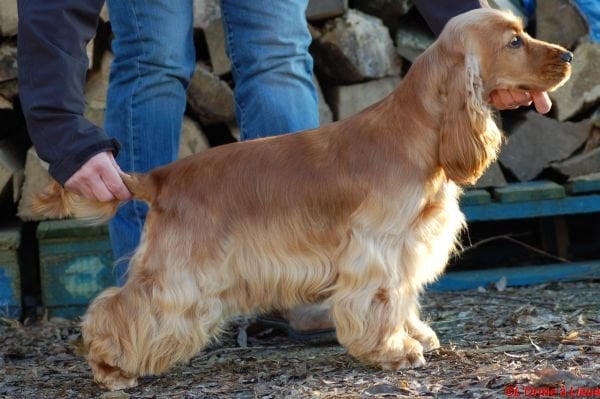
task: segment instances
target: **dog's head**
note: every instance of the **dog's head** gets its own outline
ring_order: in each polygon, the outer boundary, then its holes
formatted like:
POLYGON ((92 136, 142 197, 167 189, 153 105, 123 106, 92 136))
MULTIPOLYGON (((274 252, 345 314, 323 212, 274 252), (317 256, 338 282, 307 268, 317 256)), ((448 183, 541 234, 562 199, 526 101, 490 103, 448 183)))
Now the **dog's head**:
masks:
POLYGON ((501 135, 492 118, 488 98, 491 92, 498 89, 510 89, 544 91, 552 91, 564 83, 570 75, 572 54, 562 47, 531 38, 523 29, 522 21, 510 13, 487 8, 482 8, 462 14, 450 20, 434 45, 437 56, 435 60, 440 63, 445 83, 443 93, 446 98, 442 123, 439 153, 441 165, 448 177, 458 183, 473 183, 496 157, 501 141, 501 135))
POLYGON ((470 66, 478 70, 483 86, 483 96, 487 97, 491 91, 498 89, 512 89, 546 91, 553 91, 564 83, 570 75, 573 54, 560 46, 534 39, 525 31, 521 20, 509 12, 494 10, 487 7, 462 14, 450 20, 441 37, 445 49, 455 53, 459 57, 463 57, 470 66))

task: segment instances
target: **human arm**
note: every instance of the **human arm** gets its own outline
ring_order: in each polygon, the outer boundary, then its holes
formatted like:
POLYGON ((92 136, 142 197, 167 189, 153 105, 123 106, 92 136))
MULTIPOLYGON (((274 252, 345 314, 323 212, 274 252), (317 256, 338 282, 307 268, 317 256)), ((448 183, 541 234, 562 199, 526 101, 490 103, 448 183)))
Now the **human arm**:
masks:
MULTIPOLYGON (((104 1, 100 0, 81 1, 67 0, 46 1, 18 1, 19 23, 18 37, 19 93, 29 133, 39 156, 50 164, 49 172, 59 183, 64 184, 81 169, 86 170, 88 161, 97 154, 118 151, 118 144, 107 136, 104 131, 84 118, 84 87, 88 64, 86 46, 95 33, 99 13, 104 1)), ((100 176, 109 175, 108 170, 116 171, 113 164, 107 156, 102 163, 100 176)), ((90 193, 95 191, 81 186, 76 178, 67 187, 81 193, 90 193)), ((112 195, 122 195, 124 186, 118 187, 110 184, 118 189, 112 195)), ((98 165, 90 169, 98 172, 98 165)), ((105 197, 95 199, 103 200, 110 199, 105 197)))

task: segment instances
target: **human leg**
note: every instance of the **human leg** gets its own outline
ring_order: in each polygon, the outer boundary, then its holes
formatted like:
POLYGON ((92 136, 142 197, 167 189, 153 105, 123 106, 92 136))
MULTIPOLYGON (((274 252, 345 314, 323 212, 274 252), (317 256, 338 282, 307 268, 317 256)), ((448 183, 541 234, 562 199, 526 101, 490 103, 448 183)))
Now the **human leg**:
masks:
MULTIPOLYGON (((265 0, 221 0, 228 54, 231 60, 235 84, 236 116, 243 140, 305 130, 318 127, 319 120, 316 90, 313 78, 313 61, 308 49, 312 39, 305 18, 307 0, 276 2, 265 0)), ((327 310, 320 305, 298 307, 283 313, 290 322, 290 327, 294 332, 331 331, 332 323, 327 310)), ((264 318, 260 321, 267 324, 272 322, 270 318, 264 318)))
MULTIPOLYGON (((312 40, 305 17, 307 0, 276 2, 265 0, 221 0, 227 48, 231 61, 235 84, 236 116, 243 140, 305 130, 318 127, 319 119, 316 89, 313 79, 313 61, 308 49, 312 40)), ((306 336, 305 332, 324 331, 329 336, 333 326, 327 310, 322 304, 299 307, 284 312, 284 318, 290 322, 290 330, 294 336, 306 336)), ((272 318, 260 318, 262 323, 271 324, 272 318)))
POLYGON ((235 86, 236 113, 241 132, 242 140, 304 130, 318 127, 319 122, 316 91, 312 76, 313 61, 308 49, 311 39, 305 16, 307 0, 276 2, 265 0, 221 0, 228 52, 232 63, 235 86))
MULTIPOLYGON (((112 28, 115 36, 111 46, 115 56, 110 75, 105 122, 105 129, 110 136, 117 138, 122 147, 116 160, 124 171, 144 172, 172 161, 177 157, 180 130, 186 102, 186 90, 195 66, 192 19, 193 15, 193 5, 191 0, 173 2, 169 0, 123 1, 108 0, 112 28)), ((120 208, 117 214, 109 223, 111 242, 117 261, 116 271, 117 284, 124 285, 129 257, 138 244, 147 209, 145 205, 136 201, 131 201, 120 208)))

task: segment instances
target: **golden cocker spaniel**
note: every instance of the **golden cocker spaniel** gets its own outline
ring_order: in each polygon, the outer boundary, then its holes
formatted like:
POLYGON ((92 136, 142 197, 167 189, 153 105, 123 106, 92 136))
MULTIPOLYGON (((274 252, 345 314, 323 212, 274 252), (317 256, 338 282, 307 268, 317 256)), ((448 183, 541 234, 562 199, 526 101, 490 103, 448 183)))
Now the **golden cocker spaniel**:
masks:
MULTIPOLYGON (((162 373, 176 362, 184 362, 199 352, 231 316, 293 307, 298 304, 325 301, 330 304, 339 342, 355 357, 385 370, 424 365, 424 352, 440 345, 434 331, 420 319, 418 297, 424 286, 439 277, 457 244, 457 234, 466 223, 458 203, 461 184, 474 182, 496 157, 502 139, 486 99, 494 89, 554 90, 568 79, 572 54, 561 47, 530 38, 523 30, 521 22, 509 13, 481 8, 458 16, 448 23, 438 40, 416 60, 395 92, 353 117, 310 131, 221 146, 146 173, 122 176, 134 197, 150 204, 142 241, 131 261, 128 281, 124 287, 107 289, 91 303, 81 328, 95 380, 109 390, 134 386, 138 376, 162 373)), ((56 184, 37 199, 36 212, 57 217, 108 218, 114 214, 119 202, 97 203, 68 192, 56 184)))

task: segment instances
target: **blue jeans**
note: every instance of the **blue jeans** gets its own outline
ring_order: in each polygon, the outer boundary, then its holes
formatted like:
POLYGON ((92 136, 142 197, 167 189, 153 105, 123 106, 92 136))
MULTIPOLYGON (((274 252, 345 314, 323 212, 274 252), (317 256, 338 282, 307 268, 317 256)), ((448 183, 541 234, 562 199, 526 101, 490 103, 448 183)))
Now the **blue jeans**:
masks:
MULTIPOLYGON (((112 28, 115 35, 112 45, 115 58, 111 68, 105 120, 105 128, 109 135, 118 139, 122 146, 116 160, 124 171, 144 172, 175 160, 178 152, 181 125, 186 103, 186 91, 195 66, 192 20, 193 5, 191 0, 134 0, 128 1, 108 0, 112 28)), ((303 130, 318 126, 317 98, 312 77, 312 59, 308 52, 311 37, 304 16, 307 0, 272 1, 268 0, 222 0, 222 11, 229 55, 231 59, 235 85, 236 112, 243 139, 247 139, 303 130)), ((139 241, 147 209, 144 203, 131 201, 122 206, 109 224, 110 239, 116 259, 115 276, 118 285, 123 285, 127 277, 128 260, 139 241)))

